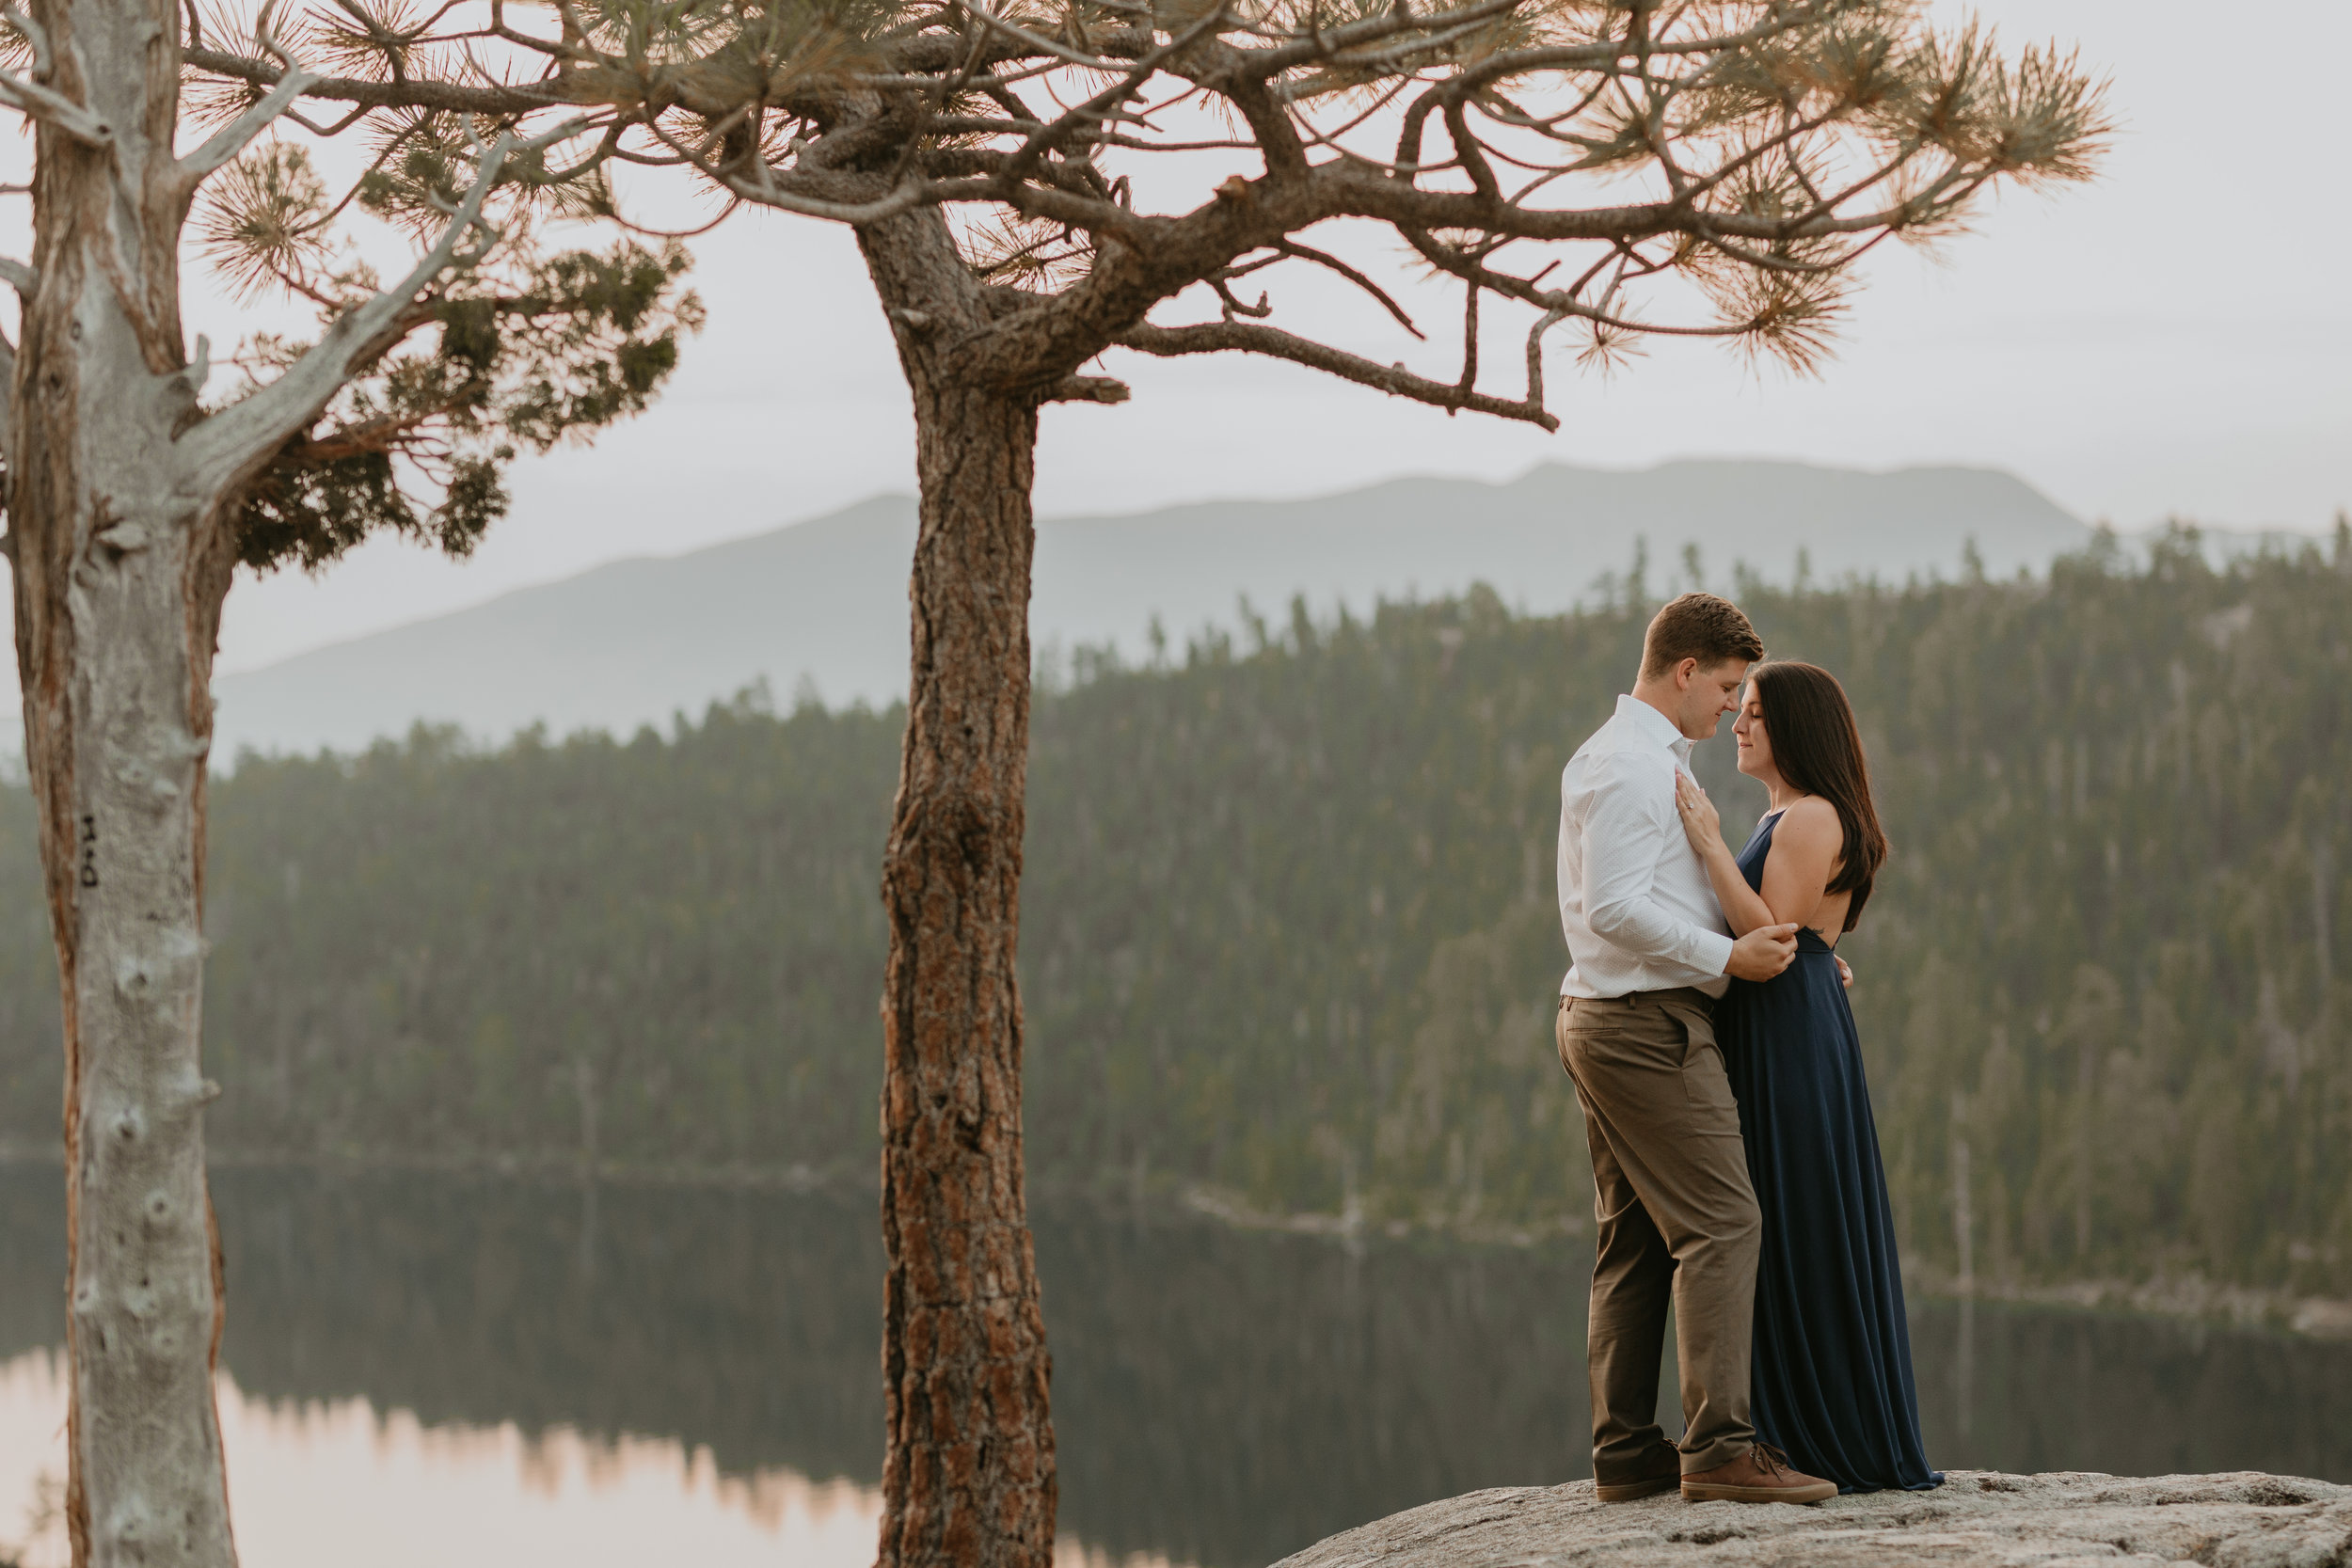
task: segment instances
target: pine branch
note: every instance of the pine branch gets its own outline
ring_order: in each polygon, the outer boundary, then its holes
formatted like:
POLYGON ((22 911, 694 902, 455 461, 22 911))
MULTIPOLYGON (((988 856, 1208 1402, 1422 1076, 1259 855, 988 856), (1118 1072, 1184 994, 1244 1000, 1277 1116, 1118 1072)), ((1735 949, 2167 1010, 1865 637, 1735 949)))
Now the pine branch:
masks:
POLYGON ((0 70, 0 103, 17 110, 31 119, 47 123, 92 148, 105 148, 114 142, 112 128, 96 113, 50 88, 12 71, 0 70))
POLYGON ((403 333, 402 318, 421 293, 444 274, 471 264, 481 252, 461 256, 460 246, 483 222, 482 210, 510 155, 536 150, 576 133, 586 123, 577 119, 525 141, 501 133, 483 156, 475 180, 451 213, 440 237, 401 281, 342 315, 320 340, 270 384, 199 425, 184 438, 199 467, 218 489, 227 490, 260 468, 287 440, 310 424, 357 370, 379 356, 403 333))
POLYGON ((1535 424, 1548 431, 1556 431, 1560 422, 1535 400, 1507 400, 1466 389, 1459 384, 1436 381, 1406 371, 1401 364, 1387 365, 1276 328, 1249 323, 1230 322, 1174 327, 1141 325, 1115 337, 1118 345, 1163 357, 1237 351, 1284 360, 1392 395, 1452 410, 1462 409, 1535 424))
POLYGON ((291 111, 301 95, 322 78, 288 59, 278 81, 262 98, 178 162, 178 176, 183 192, 192 192, 204 179, 230 162, 277 119, 291 111))

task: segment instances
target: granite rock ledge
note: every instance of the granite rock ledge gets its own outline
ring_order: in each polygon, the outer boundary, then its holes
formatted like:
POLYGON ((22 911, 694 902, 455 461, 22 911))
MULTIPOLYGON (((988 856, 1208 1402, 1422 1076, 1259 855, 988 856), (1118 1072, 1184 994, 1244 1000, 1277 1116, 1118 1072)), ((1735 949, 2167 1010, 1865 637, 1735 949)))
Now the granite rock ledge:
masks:
POLYGON ((1601 1506, 1589 1480, 1550 1488, 1495 1489, 1436 1502, 1343 1532, 1286 1559, 1278 1568, 1912 1568, 1915 1565, 1995 1565, 1999 1568, 2352 1568, 2352 1487, 2253 1472, 2139 1479, 2071 1472, 2026 1476, 1952 1470, 1937 1491, 1842 1497, 1815 1507, 1684 1502, 1672 1493, 1633 1503, 1601 1506))

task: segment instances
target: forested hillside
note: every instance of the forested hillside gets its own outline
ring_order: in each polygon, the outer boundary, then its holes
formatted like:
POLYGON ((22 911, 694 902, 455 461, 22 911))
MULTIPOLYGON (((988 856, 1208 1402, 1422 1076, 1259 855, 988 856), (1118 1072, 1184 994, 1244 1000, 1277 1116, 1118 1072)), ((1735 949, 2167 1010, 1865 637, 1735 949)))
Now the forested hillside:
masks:
MULTIPOLYGON (((2352 541, 2213 571, 2185 536, 2137 569, 2112 549, 2062 562, 2045 579, 1740 593, 1772 649, 1837 669, 1860 708, 1897 853, 1849 953, 1906 1246, 1948 1270, 1963 1196, 1978 1273, 2013 1280, 2183 1273, 2307 1291, 2352 1291, 2352 967, 2340 915, 2352 854, 2352 541)), ((1561 619, 1512 617, 1490 593, 1332 626, 1295 621, 1143 671, 1089 661, 1037 704, 1025 905, 1029 1164, 1042 1182, 1156 1190, 1208 1181, 1263 1206, 1476 1227, 1572 1224, 1588 1203, 1576 1114, 1549 1032, 1562 957, 1550 872, 1560 766, 1630 676, 1646 603, 1561 619)), ((208 1125, 219 1149, 775 1172, 864 1180, 874 1166, 882 930, 875 887, 896 759, 896 713, 767 710, 746 700, 669 736, 523 742, 483 755, 429 734, 354 758, 246 762, 214 794, 207 1057, 226 1090, 208 1125)), ((24 800, 0 792, 0 1128, 17 1148, 55 1145, 58 1098, 54 994, 24 800)), ((1700 748, 1700 772, 1734 818, 1754 816, 1761 791, 1732 773, 1729 739, 1700 748)))
MULTIPOLYGON (((1510 575, 1504 597, 1518 610, 1555 614, 1582 602, 1604 569, 1622 567, 1636 539, 1697 546, 1719 563, 1744 557, 1769 577, 1787 578, 1802 555, 1825 578, 1954 570, 1972 537, 1996 571, 2034 568, 2089 542, 2090 530, 2015 476, 1989 468, 1917 467, 1873 473, 1756 460, 1679 460, 1635 471, 1542 465, 1508 483, 1408 477, 1315 499, 1200 502, 1133 515, 1041 519, 1029 621, 1040 649, 1114 645, 1141 657, 1154 619, 1177 633, 1227 619, 1238 594, 1277 607, 1299 591, 1318 609, 1452 593, 1510 575)), ((671 557, 628 560, 219 679, 216 744, 273 751, 347 749, 424 719, 502 739, 540 716, 556 731, 630 728, 721 698, 761 673, 779 692, 810 680, 828 701, 886 703, 907 689, 906 572, 915 535, 915 500, 883 496, 773 531, 671 557)), ((0 673, 0 714, 12 714, 13 678, 0 673)))

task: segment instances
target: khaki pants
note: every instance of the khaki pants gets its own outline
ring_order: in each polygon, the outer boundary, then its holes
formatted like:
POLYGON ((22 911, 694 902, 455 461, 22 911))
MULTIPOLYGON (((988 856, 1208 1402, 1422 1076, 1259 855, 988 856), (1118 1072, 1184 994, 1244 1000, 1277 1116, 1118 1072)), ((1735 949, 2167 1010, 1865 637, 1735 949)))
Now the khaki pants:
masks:
POLYGON ((1761 1219, 1746 1167, 1738 1111, 1713 1035, 1710 998, 1692 988, 1602 1000, 1564 998, 1556 1029, 1561 1057, 1582 1106, 1596 1182, 1597 1256, 1591 1296, 1588 1347, 1596 1480, 1606 1485, 1646 1477, 1665 1436, 1655 1418, 1669 1296, 1675 1316, 1685 1433, 1678 1446, 1684 1474, 1710 1469, 1744 1454, 1755 1440, 1749 1414, 1751 1322, 1761 1219))

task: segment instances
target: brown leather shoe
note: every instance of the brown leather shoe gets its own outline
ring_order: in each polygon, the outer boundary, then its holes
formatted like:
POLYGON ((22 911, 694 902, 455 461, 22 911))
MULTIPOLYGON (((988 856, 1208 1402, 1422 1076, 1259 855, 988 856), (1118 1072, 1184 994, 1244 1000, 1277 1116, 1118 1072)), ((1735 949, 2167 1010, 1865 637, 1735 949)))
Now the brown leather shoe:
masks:
POLYGON ((1786 1455, 1768 1445, 1757 1443, 1744 1455, 1709 1470, 1683 1475, 1680 1480, 1680 1493, 1687 1501, 1728 1501, 1745 1503, 1816 1504, 1838 1494, 1836 1483, 1796 1471, 1788 1463, 1786 1455))
POLYGON ((1645 1472, 1630 1480, 1608 1482, 1596 1482, 1597 1500, 1605 1504, 1633 1501, 1674 1489, 1680 1480, 1680 1453, 1672 1445, 1661 1444, 1652 1452, 1645 1472))

